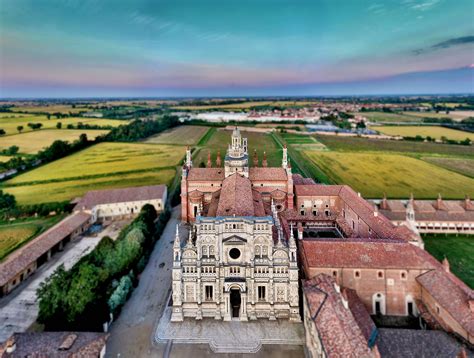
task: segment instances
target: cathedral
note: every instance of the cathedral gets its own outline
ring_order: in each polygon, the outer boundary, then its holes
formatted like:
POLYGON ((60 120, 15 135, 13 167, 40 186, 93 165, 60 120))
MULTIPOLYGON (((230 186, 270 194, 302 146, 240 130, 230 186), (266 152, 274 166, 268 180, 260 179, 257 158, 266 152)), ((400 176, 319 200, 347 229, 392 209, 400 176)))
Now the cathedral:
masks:
POLYGON ((292 230, 284 230, 277 214, 293 204, 293 189, 292 176, 285 147, 281 168, 268 168, 264 157, 262 167, 258 167, 258 158, 254 155, 254 166, 249 168, 247 139, 242 137, 237 127, 233 133, 224 161, 224 168, 220 167, 221 161, 219 154, 214 169, 209 157, 207 168, 195 168, 192 163, 191 150, 187 150, 181 185, 182 211, 182 221, 192 224, 186 244, 182 247, 177 230, 174 246, 173 279, 173 302, 172 321, 181 321, 186 317, 201 319, 207 317, 225 321, 234 320, 246 321, 262 318, 271 320, 284 319, 299 321, 298 274, 295 239, 292 230))

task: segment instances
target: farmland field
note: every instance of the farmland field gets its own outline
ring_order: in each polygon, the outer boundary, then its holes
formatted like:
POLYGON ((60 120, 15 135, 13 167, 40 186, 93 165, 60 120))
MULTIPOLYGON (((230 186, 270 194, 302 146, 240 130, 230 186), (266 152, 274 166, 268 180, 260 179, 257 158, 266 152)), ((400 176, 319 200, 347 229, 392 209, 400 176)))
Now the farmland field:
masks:
POLYGON ((450 264, 451 271, 469 286, 474 289, 474 260, 471 259, 474 257, 474 237, 469 235, 423 235, 426 250, 437 259, 441 262, 446 257, 450 264))
POLYGON ((159 168, 172 167, 176 166, 183 157, 185 153, 185 147, 163 145, 128 143, 100 143, 84 150, 50 163, 14 178, 6 182, 6 185, 30 182, 45 182, 53 180, 59 181, 111 175, 113 174, 130 172, 149 171, 159 168))
POLYGON ((304 154, 335 183, 349 185, 355 190, 370 198, 382 198, 384 191, 388 197, 399 198, 406 198, 412 193, 418 198, 435 198, 439 192, 446 198, 463 198, 466 193, 474 197, 474 179, 453 172, 411 157, 393 154, 305 151, 304 154))
POLYGON ((62 123, 62 128, 66 129, 67 125, 71 124, 75 126, 79 123, 94 125, 115 127, 129 123, 123 120, 121 120, 89 118, 71 117, 60 119, 55 118, 57 117, 52 117, 48 121, 47 116, 41 115, 36 115, 16 114, 8 113, 9 116, 4 116, 0 117, 0 128, 5 130, 6 134, 15 134, 19 133, 17 129, 18 125, 23 127, 22 133, 33 131, 28 125, 28 123, 42 123, 42 129, 55 129, 58 122, 62 123))
POLYGON ((35 219, 17 222, 7 223, 0 223, 0 261, 6 257, 11 252, 50 227, 60 220, 63 216, 56 216, 43 219, 35 219))
POLYGON ((11 108, 12 111, 33 112, 61 113, 65 114, 72 113, 87 112, 91 110, 87 108, 88 107, 77 105, 74 109, 71 105, 55 104, 49 105, 42 105, 38 106, 28 105, 23 105, 11 108))
POLYGON ((30 185, 23 185, 3 188, 4 191, 14 195, 20 205, 33 204, 48 202, 53 202, 71 200, 82 195, 91 190, 107 189, 162 184, 170 184, 177 173, 174 169, 164 169, 160 170, 126 174, 112 174, 96 178, 71 180, 30 185))
POLYGON ((185 125, 181 126, 167 130, 154 136, 147 138, 143 143, 170 144, 189 145, 193 145, 197 144, 202 137, 209 129, 209 127, 201 126, 189 126, 185 125))
POLYGON ((394 152, 398 152, 410 154, 427 153, 439 155, 460 156, 474 156, 474 146, 440 144, 438 143, 390 140, 373 139, 353 137, 332 136, 324 135, 315 135, 315 138, 332 150, 343 151, 371 151, 394 152))
POLYGON ((366 117, 369 121, 374 122, 421 122, 422 119, 418 117, 400 113, 383 112, 379 112, 375 111, 376 112, 367 112, 351 113, 354 115, 360 115, 366 117))
POLYGON ((0 155, 0 163, 9 161, 11 158, 12 157, 8 156, 0 155))
POLYGON ((250 101, 246 102, 230 104, 213 104, 205 105, 175 106, 171 109, 182 110, 198 110, 221 109, 247 109, 252 107, 261 106, 302 106, 314 103, 309 101, 250 101))
MULTIPOLYGON (((251 132, 246 132, 242 131, 241 133, 242 137, 248 138, 249 156, 249 165, 253 166, 252 158, 254 149, 256 149, 258 153, 260 164, 263 157, 263 151, 266 151, 268 164, 270 166, 281 166, 282 151, 272 138, 270 134, 266 134, 251 132)), ((201 149, 197 154, 196 158, 193 158, 193 162, 195 166, 199 166, 201 163, 206 164, 209 150, 211 151, 212 162, 214 166, 218 148, 220 150, 221 158, 223 163, 226 152, 228 146, 231 142, 231 137, 232 131, 226 130, 216 130, 206 143, 206 146, 201 149)))
POLYGON ((62 140, 72 142, 77 139, 78 139, 81 134, 85 133, 89 139, 93 139, 100 135, 107 133, 109 130, 72 130, 62 129, 60 130, 57 129, 53 130, 42 130, 7 136, 2 137, 0 143, 0 151, 14 145, 19 146, 19 153, 29 154, 33 154, 44 148, 49 146, 56 140, 62 140))
POLYGON ((396 136, 409 137, 414 137, 418 135, 425 137, 429 136, 440 140, 442 136, 452 140, 463 140, 467 138, 474 140, 474 133, 466 132, 459 130, 452 129, 439 126, 375 126, 371 128, 380 132, 384 134, 396 136))
POLYGON ((423 157, 422 159, 426 161, 434 164, 465 175, 472 177, 474 177, 474 159, 454 158, 432 157, 423 157))

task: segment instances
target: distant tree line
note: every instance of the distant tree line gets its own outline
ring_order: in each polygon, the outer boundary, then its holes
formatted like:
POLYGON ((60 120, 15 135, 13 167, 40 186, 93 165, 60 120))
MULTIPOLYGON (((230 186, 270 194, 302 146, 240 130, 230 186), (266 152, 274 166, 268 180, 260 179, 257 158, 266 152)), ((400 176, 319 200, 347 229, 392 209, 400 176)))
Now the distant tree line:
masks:
POLYGON ((94 250, 74 265, 70 270, 66 271, 62 265, 47 279, 42 283, 37 292, 39 303, 39 309, 38 322, 45 324, 46 330, 102 330, 102 324, 109 320, 109 313, 117 315, 137 282, 137 276, 144 268, 155 243, 160 236, 169 218, 169 211, 163 212, 157 220, 157 213, 152 205, 147 204, 142 209, 139 215, 130 225, 123 229, 119 236, 115 241, 105 236, 94 250))

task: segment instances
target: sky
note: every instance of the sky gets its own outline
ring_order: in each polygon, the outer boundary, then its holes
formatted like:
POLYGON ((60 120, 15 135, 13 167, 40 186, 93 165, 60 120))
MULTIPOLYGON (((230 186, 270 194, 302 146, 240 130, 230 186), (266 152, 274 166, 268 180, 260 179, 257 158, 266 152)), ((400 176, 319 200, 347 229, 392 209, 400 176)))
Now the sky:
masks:
POLYGON ((0 98, 55 97, 156 97, 211 96, 284 96, 447 93, 474 93, 474 0, 238 0, 0 0, 0 98))

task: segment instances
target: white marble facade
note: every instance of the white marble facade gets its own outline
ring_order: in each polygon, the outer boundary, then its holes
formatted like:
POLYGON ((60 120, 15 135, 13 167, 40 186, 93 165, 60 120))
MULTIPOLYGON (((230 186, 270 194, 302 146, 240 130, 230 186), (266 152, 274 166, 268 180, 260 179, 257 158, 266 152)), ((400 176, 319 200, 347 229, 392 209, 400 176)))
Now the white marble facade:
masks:
POLYGON ((190 232, 186 244, 182 247, 177 233, 174 245, 173 284, 173 302, 172 321, 181 321, 186 317, 201 319, 206 317, 224 321, 237 320, 243 321, 261 319, 287 319, 299 322, 298 281, 298 272, 295 240, 292 235, 285 241, 275 212, 275 216, 255 217, 198 217, 190 232), (272 228, 277 224, 276 235, 272 228), (275 234, 279 239, 274 239, 275 234))

